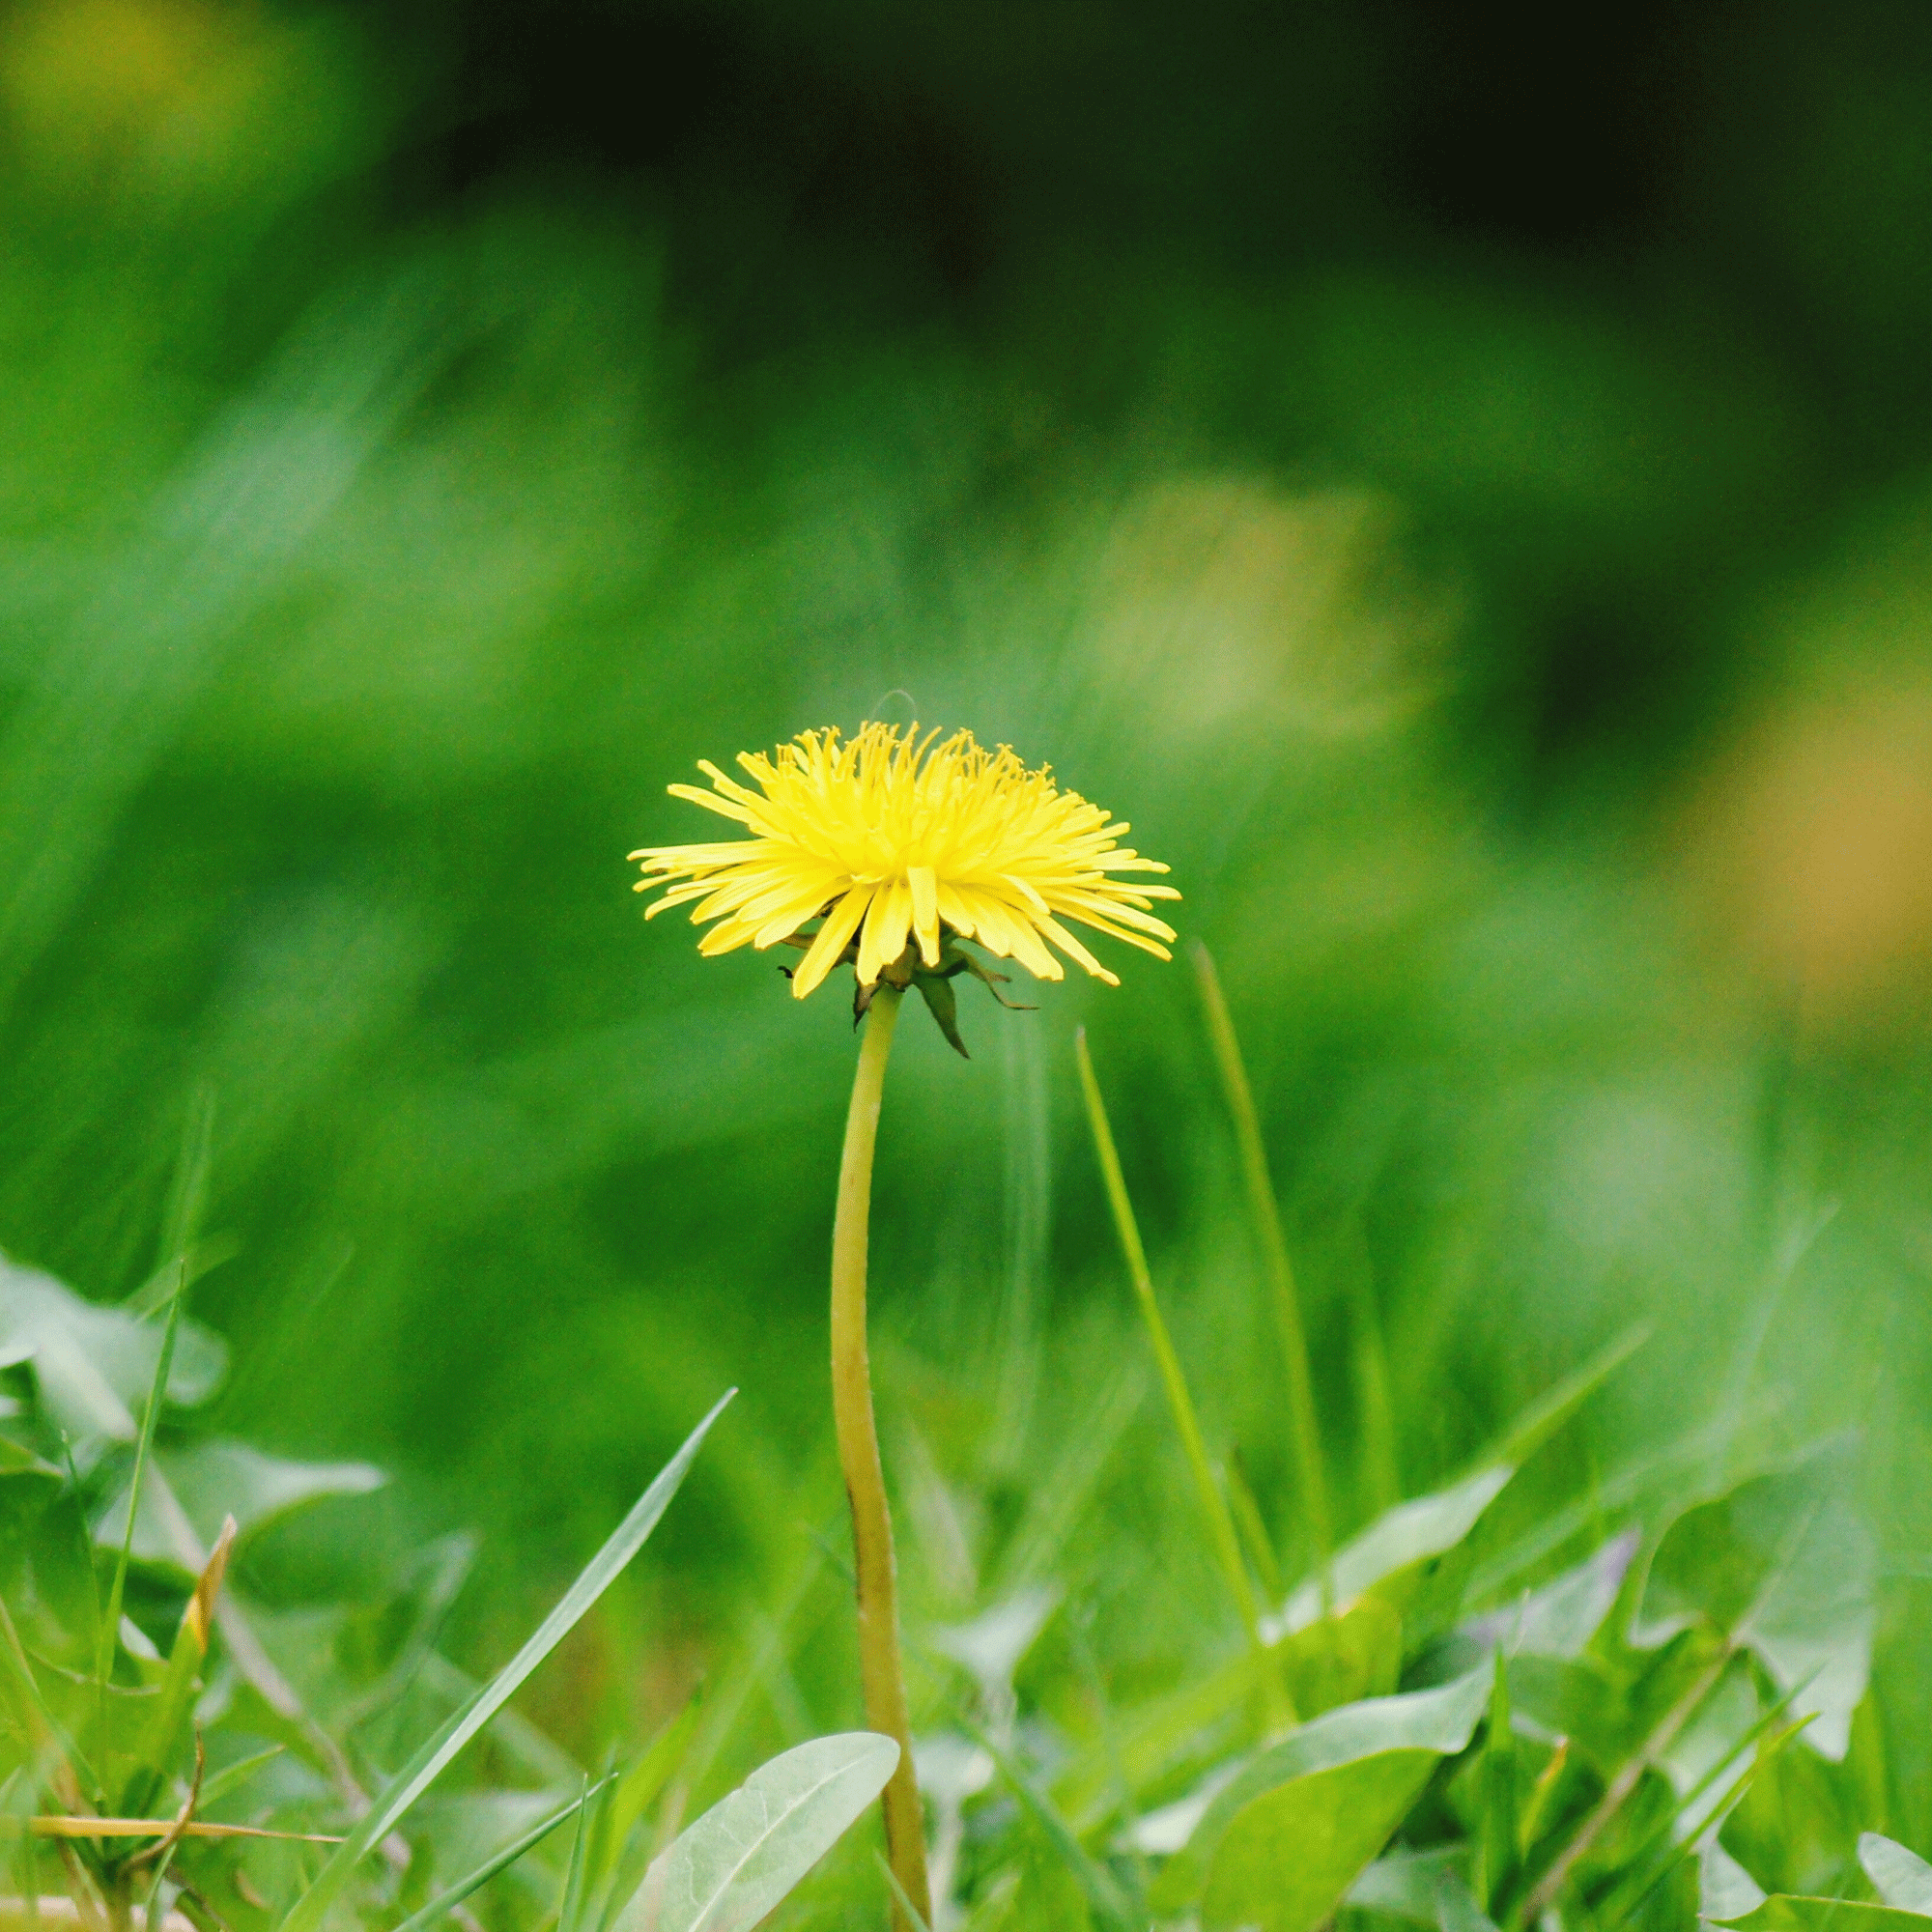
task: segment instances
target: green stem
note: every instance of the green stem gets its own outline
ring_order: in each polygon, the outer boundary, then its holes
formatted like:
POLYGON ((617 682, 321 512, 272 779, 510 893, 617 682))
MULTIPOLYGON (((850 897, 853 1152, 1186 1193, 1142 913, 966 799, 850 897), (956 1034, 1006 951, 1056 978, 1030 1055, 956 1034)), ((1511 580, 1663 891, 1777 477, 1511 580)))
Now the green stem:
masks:
POLYGON ((1282 1723, 1297 1722, 1292 1698, 1278 1670, 1274 1669, 1261 1627, 1259 1608, 1230 1512, 1209 1464, 1187 1386, 1155 1295, 1083 1027, 1075 1036, 1078 1066, 1094 1144, 1122 1249, 1163 1380, 1176 1426, 1191 1471, 1217 1557, 1256 1657, 1264 1664, 1263 1687, 1282 1723))
POLYGON ((1234 1126, 1245 1185, 1262 1248, 1287 1376, 1290 1414, 1296 1462, 1313 1547, 1322 1611, 1326 1615, 1333 1608, 1332 1522, 1305 1334, 1296 1282, 1268 1169, 1264 1142, 1238 1042, 1210 953, 1198 941, 1190 950, 1201 989, 1208 1027, 1234 1126))
MULTIPOLYGON (((867 1724, 900 1744, 900 1761, 882 1797, 890 1866, 906 1895, 928 1922, 931 1911, 921 1804, 915 1775, 898 1631, 894 1542, 875 1427, 867 1338, 867 1242, 872 1166, 885 1070, 902 994, 883 984, 874 993, 866 1022, 844 1135, 833 1241, 831 1332, 834 1411, 838 1451, 852 1514, 861 1675, 867 1724)), ((895 1904, 895 1921, 911 1931, 902 1909, 895 1904)))

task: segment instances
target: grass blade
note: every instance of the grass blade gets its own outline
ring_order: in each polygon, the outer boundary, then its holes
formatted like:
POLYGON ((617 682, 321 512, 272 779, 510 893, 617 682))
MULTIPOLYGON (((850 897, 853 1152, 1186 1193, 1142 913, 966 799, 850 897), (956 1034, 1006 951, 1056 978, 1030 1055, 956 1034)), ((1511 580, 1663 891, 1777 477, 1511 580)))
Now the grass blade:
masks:
POLYGON ((206 1809, 239 1788, 259 1771, 288 1752, 285 1746, 275 1745, 236 1761, 204 1781, 200 1796, 200 1808, 206 1809))
POLYGON ((1487 1913, 1495 1916, 1517 1877, 1519 1828, 1517 1805, 1517 1752, 1511 1714, 1505 1655, 1499 1645, 1493 1657, 1493 1677, 1482 1768, 1482 1826, 1475 1848, 1478 1867, 1472 1887, 1487 1913))
POLYGON ((1272 1307, 1286 1369, 1293 1450, 1313 1548, 1315 1574, 1321 1578, 1322 1614, 1332 1609, 1333 1591, 1329 1566, 1333 1546, 1332 1517, 1299 1295, 1243 1058, 1211 954, 1198 940, 1190 949, 1209 1036, 1236 1136, 1243 1179, 1267 1277, 1272 1307))
POLYGON ((1112 1874, 1088 1854, 1069 1826, 1014 1757, 983 1728, 976 1725, 969 1727, 977 1743, 985 1750, 1022 1809, 1035 1824, 1080 1885, 1092 1910, 1102 1923, 1124 1931, 1142 1921, 1133 1905, 1112 1874))
POLYGON ((517 1861, 583 1805, 587 1792, 550 1814, 522 1836, 439 1894, 397 1926, 394 1932, 420 1932, 517 1861))
MULTIPOLYGON (((99 1695, 97 1747, 102 1765, 110 1759, 108 1690, 122 1618, 126 1582, 148 1462, 169 1378, 185 1293, 184 1267, 178 1273, 177 1288, 170 1301, 154 1381, 142 1417, 129 1482, 128 1520, 111 1582, 107 1605, 98 1629, 95 1672, 99 1695)), ((97 1801, 105 1803, 106 1793, 97 1793, 97 1801)))
POLYGON ((683 1712, 658 1734, 638 1764, 625 1773, 613 1790, 610 1806, 610 1841, 618 1850, 611 1871, 601 1885, 594 1923, 598 1932, 606 1932, 619 1907, 638 1891, 653 1854, 649 1835, 639 1829, 644 1816, 688 1758, 703 1709, 702 1690, 693 1696, 683 1712))
MULTIPOLYGON (((595 1834, 593 1789, 586 1776, 582 1785, 576 1832, 558 1913, 557 1932, 578 1932, 583 1915, 592 1839, 595 1834)), ((595 1796, 601 1800, 608 1792, 610 1781, 608 1777, 595 1786, 595 1796)))
POLYGON ((1372 1261, 1358 1222, 1350 1224, 1349 1234, 1351 1252, 1348 1271, 1351 1279, 1351 1355, 1363 1485, 1372 1515, 1380 1515, 1402 1500, 1399 1450, 1388 1366, 1372 1261))
POLYGON ((392 1780, 297 1902, 283 1922, 283 1932, 316 1932, 360 1861, 381 1841, 590 1608, 649 1537, 688 1472, 710 1427, 736 1393, 729 1389, 700 1423, 514 1659, 445 1722, 392 1780))
POLYGON ((1139 1302, 1217 1558, 1256 1657, 1262 1662, 1264 1686, 1285 1722, 1296 1721, 1293 1704, 1279 1672, 1273 1668, 1262 1632, 1259 1608, 1229 1510, 1208 1461, 1188 1389, 1155 1297, 1144 1251, 1083 1028, 1075 1034, 1078 1067, 1096 1153, 1129 1277, 1139 1302))
POLYGON ((173 1266, 173 1285, 167 1302, 166 1321, 153 1383, 142 1417, 129 1482, 127 1524, 113 1576, 105 1613, 98 1630, 95 1677, 99 1688, 99 1750, 103 1766, 109 1758, 107 1685, 110 1681, 145 1474, 169 1380, 188 1282, 188 1250, 206 1195, 213 1128, 213 1100, 207 1090, 198 1090, 190 1103, 188 1122, 163 1230, 164 1265, 173 1266))
POLYGON ((0 1689, 12 1693, 6 1700, 14 1706, 14 1727, 31 1749, 35 1780, 42 1778, 54 1758, 62 1759, 90 1788, 98 1789, 100 1783, 90 1763, 47 1704, 4 1600, 0 1598, 0 1689))
POLYGON ((931 1932, 927 1922, 906 1892, 885 1858, 875 1850, 873 1856, 896 1903, 905 1915, 913 1932, 931 1932))
POLYGON ((153 1714, 146 1724, 138 1755, 141 1762, 124 1789, 119 1809, 127 1815, 141 1815, 156 1801, 165 1779, 172 1751, 191 1710, 196 1684, 209 1648, 215 1603, 238 1530, 234 1516, 226 1518, 222 1530, 185 1610, 153 1714))

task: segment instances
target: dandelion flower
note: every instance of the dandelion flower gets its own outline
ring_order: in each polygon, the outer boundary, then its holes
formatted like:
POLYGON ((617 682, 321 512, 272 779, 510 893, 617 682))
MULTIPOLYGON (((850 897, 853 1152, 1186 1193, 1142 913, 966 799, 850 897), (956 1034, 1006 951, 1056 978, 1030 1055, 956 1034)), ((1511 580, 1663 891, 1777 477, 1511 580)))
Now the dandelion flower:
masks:
POLYGON ((1120 981, 1066 927, 1073 921, 1165 959, 1175 931, 1152 913, 1152 901, 1180 896, 1168 885, 1124 882, 1112 875, 1164 873, 1170 868, 1119 844, 1130 827, 1055 782, 1048 767, 1031 771, 1007 746, 988 752, 963 730, 946 739, 872 723, 846 741, 836 728, 807 731, 773 754, 739 754, 755 791, 703 761, 712 790, 673 783, 670 792, 746 826, 748 839, 639 849, 644 891, 669 886, 646 916, 693 902, 693 923, 712 923, 699 947, 705 955, 790 942, 806 949, 791 984, 796 998, 809 995, 843 957, 853 957, 861 989, 941 971, 951 935, 968 938, 1000 957, 1015 959, 1038 979, 1060 980, 1065 970, 1046 943, 1111 985, 1120 981))

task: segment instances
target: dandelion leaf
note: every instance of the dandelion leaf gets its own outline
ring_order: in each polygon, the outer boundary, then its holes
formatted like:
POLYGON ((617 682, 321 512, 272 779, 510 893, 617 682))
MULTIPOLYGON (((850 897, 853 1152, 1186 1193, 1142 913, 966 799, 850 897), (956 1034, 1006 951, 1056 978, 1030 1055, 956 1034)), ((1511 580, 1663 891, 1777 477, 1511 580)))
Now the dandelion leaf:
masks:
POLYGON ((1932 1918, 1932 1865, 1896 1841, 1876 1833, 1861 1833, 1857 1847, 1860 1862, 1886 1904, 1896 1910, 1932 1918))
POLYGON ((785 1897, 880 1793, 896 1766, 900 1750, 893 1739, 861 1731, 815 1740, 774 1758, 690 1827, 650 1867, 639 1889, 615 1921, 621 1932, 749 1932, 785 1897))
POLYGON ((1756 1475, 1683 1513, 1667 1531, 1653 1559, 1630 1635, 1638 1647, 1656 1647, 1686 1628, 1712 1624, 1756 1654, 1780 1690, 1791 1695, 1793 1716, 1812 1719, 1803 1737, 1812 1748, 1833 1761, 1842 1760, 1849 1746, 1852 1717, 1866 1689, 1876 1616, 1877 1549, 1870 1532, 1846 1500, 1852 1444, 1841 1438, 1779 1469, 1756 1475))
MULTIPOLYGON (((1265 1870, 1319 1867, 1321 1881, 1293 1893, 1298 1912, 1302 1898, 1325 1889, 1325 1901, 1306 1924, 1320 1923, 1386 1842, 1439 1758, 1464 1749, 1489 1701, 1493 1670, 1487 1666, 1434 1690, 1358 1702, 1331 1711, 1252 1757, 1211 1800, 1184 1847, 1161 1871, 1151 1897, 1157 1911, 1179 1913, 1199 1899, 1209 1912, 1208 1924, 1247 1922, 1263 1905, 1256 1889, 1265 1870), (1326 1846, 1320 1859, 1297 1850, 1295 1833, 1326 1846), (1327 1774, 1380 1759, 1379 1768, 1338 1778, 1327 1774), (1281 1796, 1290 1786, 1311 1787, 1296 1798, 1281 1796)), ((1293 1918, 1263 1918, 1269 1928, 1302 1923, 1293 1918)))
POLYGON ((1382 1849, 1429 1779, 1438 1757, 1426 1748, 1382 1752, 1296 1778, 1249 1803, 1230 1822, 1211 1863, 1201 1902, 1202 1924, 1209 1931, 1253 1925, 1266 1932, 1310 1932, 1328 1918, 1355 1880, 1382 1849))

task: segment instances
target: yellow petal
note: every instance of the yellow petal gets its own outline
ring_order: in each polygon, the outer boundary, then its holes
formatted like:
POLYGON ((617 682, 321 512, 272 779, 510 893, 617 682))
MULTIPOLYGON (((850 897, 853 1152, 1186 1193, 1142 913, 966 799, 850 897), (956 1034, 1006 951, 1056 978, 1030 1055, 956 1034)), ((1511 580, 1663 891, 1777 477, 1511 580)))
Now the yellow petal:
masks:
POLYGON ((807 952, 791 982, 794 998, 804 999, 823 981, 858 926, 875 894, 875 887, 855 886, 835 905, 807 952))
POLYGON ((937 967, 940 956, 940 944, 936 872, 931 867, 909 867, 907 875, 911 897, 913 928, 918 939, 923 963, 929 967, 937 967))
POLYGON ((1105 967, 1072 935, 1055 921, 1049 918, 1041 920, 1040 928, 1051 940, 1093 976, 1111 985, 1119 986, 1119 978, 1105 967))
POLYGON ((677 782, 667 787, 668 794, 698 805, 721 815, 743 822, 749 815, 745 807, 722 797, 715 793, 677 782))
POLYGON ((859 947, 858 977, 864 986, 875 983, 884 965, 894 962, 904 950, 911 918, 912 905, 910 888, 901 880, 893 881, 879 891, 867 915, 859 947))

